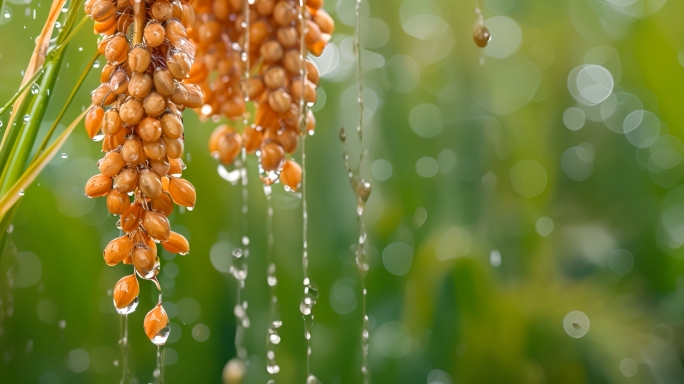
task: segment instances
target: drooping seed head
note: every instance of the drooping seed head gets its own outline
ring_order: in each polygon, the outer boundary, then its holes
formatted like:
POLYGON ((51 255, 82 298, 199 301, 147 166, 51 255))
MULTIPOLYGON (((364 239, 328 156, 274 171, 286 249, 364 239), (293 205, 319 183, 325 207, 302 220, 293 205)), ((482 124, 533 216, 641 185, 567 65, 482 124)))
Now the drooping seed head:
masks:
POLYGON ((112 187, 112 178, 100 174, 92 177, 87 181, 85 188, 85 195, 91 198, 99 197, 107 195, 109 191, 112 187))
POLYGON ((196 201, 196 193, 195 189, 191 183, 186 180, 178 178, 170 178, 169 183, 168 191, 172 199, 176 204, 184 206, 190 208, 194 208, 196 201))
POLYGON ((170 232, 169 240, 161 243, 166 250, 171 253, 185 255, 189 252, 189 243, 185 237, 175 232, 170 232))
POLYGON ((132 252, 134 244, 128 236, 126 235, 111 240, 105 248, 103 254, 104 259, 107 265, 112 266, 116 265, 122 261, 132 252))
POLYGON ((125 193, 119 191, 113 188, 107 195, 107 207, 109 212, 114 215, 119 215, 126 211, 131 204, 129 196, 125 193))
MULTIPOLYGON (((147 211, 144 220, 143 225, 149 236, 156 241, 165 241, 169 240, 170 232, 170 224, 167 217, 162 213, 155 212, 151 211, 147 211)), ((159 188, 161 192, 161 181, 159 188)))

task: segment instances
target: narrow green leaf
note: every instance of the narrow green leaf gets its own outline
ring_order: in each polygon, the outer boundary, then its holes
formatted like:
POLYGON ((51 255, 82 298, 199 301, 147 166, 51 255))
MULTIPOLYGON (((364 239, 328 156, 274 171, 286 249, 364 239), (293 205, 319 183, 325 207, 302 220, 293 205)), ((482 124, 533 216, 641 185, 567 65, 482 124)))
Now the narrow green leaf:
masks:
POLYGON ((4 217, 5 215, 19 199, 21 196, 21 191, 25 189, 30 185, 58 151, 73 131, 84 117, 86 113, 86 110, 76 117, 59 137, 49 146, 45 152, 36 158, 16 182, 12 186, 0 199, 0 217, 4 217))

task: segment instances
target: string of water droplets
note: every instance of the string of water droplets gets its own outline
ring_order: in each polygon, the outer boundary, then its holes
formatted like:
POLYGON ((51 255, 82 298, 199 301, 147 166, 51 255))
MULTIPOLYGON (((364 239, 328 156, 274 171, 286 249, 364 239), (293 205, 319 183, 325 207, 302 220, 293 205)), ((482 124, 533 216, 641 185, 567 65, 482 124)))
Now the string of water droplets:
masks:
MULTIPOLYGON (((237 295, 234 311, 237 322, 235 340, 235 344, 237 356, 244 361, 246 366, 248 363, 248 354, 244 344, 244 337, 245 331, 250 325, 250 320, 247 314, 247 310, 248 304, 246 300, 242 302, 242 292, 244 288, 247 275, 247 259, 249 255, 249 237, 247 236, 248 222, 248 179, 246 163, 247 159, 247 153, 243 146, 241 154, 240 175, 242 194, 242 205, 241 209, 242 221, 242 231, 243 235, 240 240, 241 245, 233 250, 232 257, 231 271, 237 282, 237 295)), ((245 67, 241 81, 243 90, 245 90, 246 83, 249 78, 249 72, 250 62, 249 58, 250 24, 250 7, 256 0, 243 0, 244 14, 244 20, 241 27, 245 30, 245 36, 241 55, 241 59, 245 67)), ((246 111, 242 122, 245 129, 249 124, 249 116, 246 111)), ((249 100, 248 93, 244 91, 244 96, 245 106, 249 100)))
MULTIPOLYGON (((128 357, 128 314, 120 315, 120 338, 118 342, 120 346, 122 357, 122 377, 120 383, 122 384, 126 383, 126 379, 128 379, 130 374, 129 370, 128 357)), ((115 360, 115 366, 117 363, 115 360)))
MULTIPOLYGON (((363 148, 363 120, 364 104, 362 74, 362 63, 360 42, 361 32, 361 6, 362 0, 357 0, 355 9, 356 15, 356 25, 354 37, 354 48, 357 58, 359 118, 357 128, 360 149, 359 162, 355 171, 351 166, 347 149, 344 150, 343 158, 350 182, 357 198, 357 205, 356 210, 359 233, 355 255, 357 267, 360 277, 362 292, 361 310, 362 314, 362 325, 361 340, 362 358, 361 371, 364 384, 369 384, 370 376, 368 364, 369 342, 369 319, 367 313, 367 291, 365 281, 369 268, 366 246, 367 235, 363 218, 366 203, 371 191, 371 185, 361 175, 367 151, 363 148)), ((340 134, 340 140, 344 143, 346 138, 344 128, 342 128, 340 134)))
MULTIPOLYGON (((306 154, 305 147, 306 137, 310 134, 307 130, 307 106, 303 96, 299 99, 300 114, 299 119, 301 138, 301 157, 302 177, 301 181, 303 230, 302 233, 303 244, 302 259, 304 292, 303 298, 300 304, 300 310, 303 316, 304 330, 304 335, 306 342, 306 361, 307 375, 306 384, 320 384, 320 380, 316 376, 311 373, 312 337, 311 331, 314 319, 313 308, 315 306, 318 295, 318 286, 308 277, 308 244, 307 240, 308 218, 306 195, 306 154)), ((305 59, 306 59, 306 45, 305 38, 307 31, 307 26, 305 20, 305 15, 306 9, 304 0, 299 0, 300 11, 298 17, 300 25, 300 79, 307 79, 305 59)), ((301 96, 305 94, 305 81, 302 80, 301 96)))
MULTIPOLYGON (((280 372, 280 366, 277 364, 275 356, 275 346, 279 344, 281 339, 278 330, 283 324, 278 311, 278 301, 276 293, 277 282, 276 271, 276 266, 273 259, 274 233, 273 218, 272 189, 270 185, 264 185, 264 191, 267 201, 267 218, 266 222, 267 240, 267 283, 270 289, 269 326, 267 333, 266 349, 267 357, 267 370, 269 374, 274 375, 280 372)), ((270 379, 267 384, 275 384, 275 379, 270 379)))

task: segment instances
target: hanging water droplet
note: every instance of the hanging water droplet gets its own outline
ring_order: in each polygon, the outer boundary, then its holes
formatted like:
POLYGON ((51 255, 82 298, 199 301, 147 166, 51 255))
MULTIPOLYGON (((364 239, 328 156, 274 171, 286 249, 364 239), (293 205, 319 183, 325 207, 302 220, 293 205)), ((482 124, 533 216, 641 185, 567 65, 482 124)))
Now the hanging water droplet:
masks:
POLYGON ((307 377, 306 384, 321 384, 321 382, 317 377, 312 374, 307 377))
POLYGON ((95 60, 95 62, 93 64, 93 68, 98 69, 96 68, 100 68, 101 64, 100 64, 99 60, 95 60))
POLYGON ((30 120, 30 116, 27 114, 26 114, 23 119, 26 123, 27 122, 30 120))
POLYGON ((121 315, 126 315, 131 313, 135 311, 139 303, 139 300, 137 296, 127 307, 122 308, 118 308, 116 307, 116 303, 113 299, 115 310, 121 315))
POLYGON ((66 159, 68 157, 66 153, 62 153, 61 156, 62 159, 66 159))
POLYGON ((31 86, 30 90, 32 94, 37 94, 39 92, 40 88, 39 84, 33 83, 31 86))
POLYGON ((24 196, 25 194, 24 190, 21 190, 17 193, 21 196, 24 196))
POLYGON ((274 287, 277 285, 277 278, 275 275, 276 271, 276 267, 274 263, 271 263, 268 268, 267 271, 267 282, 269 286, 274 287))

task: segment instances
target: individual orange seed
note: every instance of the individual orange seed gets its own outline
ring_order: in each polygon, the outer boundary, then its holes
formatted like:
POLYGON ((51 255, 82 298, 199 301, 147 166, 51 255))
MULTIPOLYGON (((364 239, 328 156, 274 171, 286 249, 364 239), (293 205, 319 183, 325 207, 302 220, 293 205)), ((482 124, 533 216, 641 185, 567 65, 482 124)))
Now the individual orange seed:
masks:
POLYGON ((269 141, 264 143, 261 148, 260 162, 262 167, 265 171, 276 171, 281 165, 284 158, 284 150, 278 143, 273 141, 269 141))
POLYGON ((296 192, 299 188, 301 183, 302 169, 300 165, 294 161, 288 159, 284 164, 280 173, 280 181, 285 185, 296 192))
POLYGON ((144 212, 143 207, 139 204, 132 204, 120 217, 120 226, 123 231, 127 233, 131 232, 138 228, 144 212))
POLYGON ((145 141, 154 141, 158 140, 161 136, 162 132, 161 123, 156 118, 148 116, 142 119, 138 126, 137 132, 140 138, 145 141))
POLYGON ((141 46, 136 46, 138 47, 133 48, 128 55, 128 64, 131 70, 135 73, 141 73, 145 72, 148 68, 151 61, 151 57, 149 51, 141 46))
POLYGON ((159 270, 159 260, 155 252, 150 248, 145 245, 139 245, 135 247, 133 255, 133 262, 136 271, 142 279, 151 279, 155 277, 159 270))
POLYGON ((148 198, 152 199, 158 197, 162 192, 162 188, 161 179, 159 175, 153 171, 147 169, 143 169, 139 174, 139 188, 148 198))
POLYGON ((105 261, 107 265, 112 266, 117 264, 125 259, 131 252, 133 248, 133 243, 127 235, 122 236, 111 240, 105 248, 103 255, 105 261))
POLYGON ((167 194, 163 193, 150 201, 150 206, 153 211, 159 212, 167 216, 169 216, 173 211, 173 203, 170 197, 167 194))
POLYGON ((152 47, 152 48, 160 46, 163 42, 165 37, 165 31, 160 23, 150 23, 145 27, 144 34, 144 39, 148 47, 152 47))
POLYGON ((107 207, 109 212, 114 215, 119 215, 126 211, 131 204, 130 199, 128 195, 119 191, 113 188, 107 195, 107 207))
POLYGON ((108 152, 105 156, 99 163, 99 168, 102 175, 109 177, 113 177, 120 173, 121 170, 126 164, 120 152, 108 152))
MULTIPOLYGON (((149 236, 156 241, 165 241, 169 240, 170 232, 170 224, 167 217, 162 213, 148 211, 145 215, 143 225, 149 236)), ((160 189, 161 191, 161 184, 160 189)))
POLYGON ((108 193, 112 186, 112 178, 99 174, 92 177, 87 181, 85 188, 85 192, 86 196, 92 198, 104 196, 108 193))
POLYGON ((86 115, 85 120, 85 125, 88 136, 92 139, 96 136, 99 131, 103 121, 105 113, 103 108, 97 106, 93 106, 86 115))
POLYGON ((186 180, 178 178, 170 178, 169 183, 168 191, 172 199, 176 204, 191 208, 194 208, 196 201, 196 193, 195 189, 190 182, 186 180))
POLYGON ((114 179, 113 188, 120 192, 125 193, 131 192, 137 187, 138 181, 138 171, 134 168, 127 167, 123 169, 114 179))
POLYGON ((156 345, 164 345, 168 337, 169 331, 168 325, 169 323, 168 315, 160 304, 156 304, 158 305, 146 314, 144 321, 144 331, 152 343, 156 345))
POLYGON ((135 301, 139 294, 139 284, 136 275, 132 274, 124 277, 117 282, 112 294, 115 307, 121 309, 128 307, 135 301))
POLYGON ((170 233, 169 240, 161 243, 162 245, 168 252, 177 254, 186 255, 189 251, 189 243, 185 237, 177 233, 172 231, 170 233))

